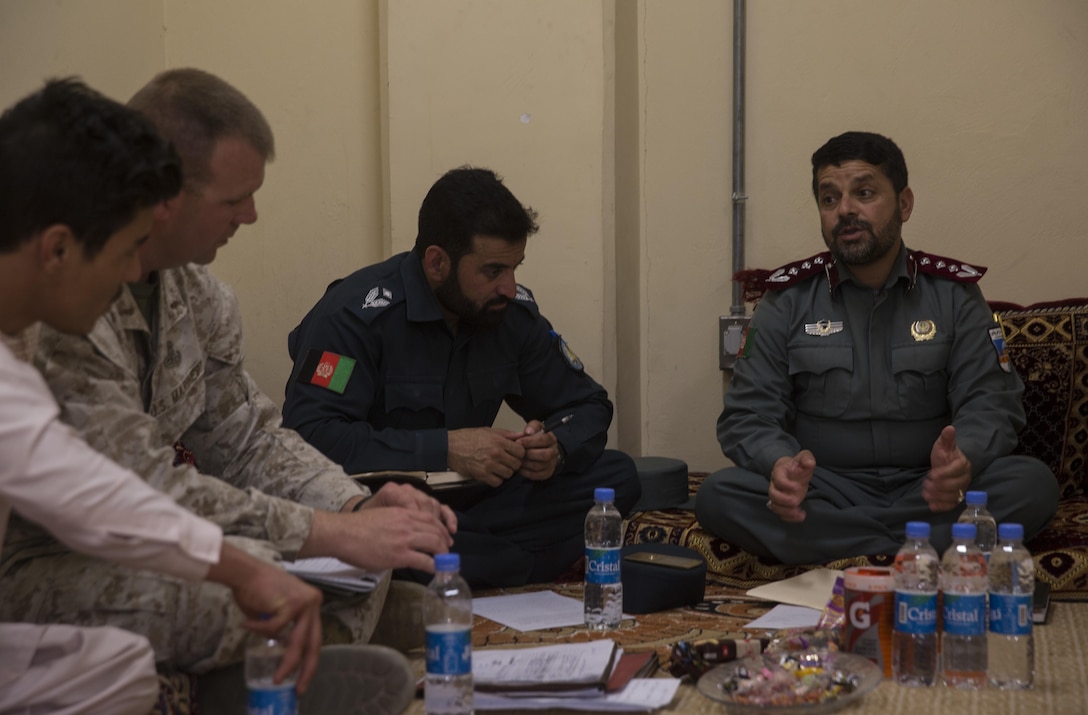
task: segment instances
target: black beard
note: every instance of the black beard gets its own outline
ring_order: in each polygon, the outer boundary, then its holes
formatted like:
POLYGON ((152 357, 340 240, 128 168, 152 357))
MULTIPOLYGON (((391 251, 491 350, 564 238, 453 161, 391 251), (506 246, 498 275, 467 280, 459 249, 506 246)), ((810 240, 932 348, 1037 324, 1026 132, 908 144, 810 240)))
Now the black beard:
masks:
POLYGON ((472 327, 477 330, 493 330, 501 324, 505 316, 506 308, 510 301, 502 297, 493 299, 485 303, 481 308, 477 308, 463 293, 457 275, 456 267, 454 267, 445 281, 435 289, 435 296, 443 307, 458 318, 459 323, 472 327), (493 309, 500 305, 503 309, 493 309))
POLYGON ((848 265, 866 265, 880 260, 896 245, 896 241, 901 234, 902 220, 898 205, 893 216, 881 231, 874 231, 871 223, 858 218, 840 219, 832 230, 830 240, 825 236, 825 242, 836 260, 848 265), (862 241, 846 248, 836 240, 841 233, 850 229, 861 229, 869 234, 868 240, 862 241))

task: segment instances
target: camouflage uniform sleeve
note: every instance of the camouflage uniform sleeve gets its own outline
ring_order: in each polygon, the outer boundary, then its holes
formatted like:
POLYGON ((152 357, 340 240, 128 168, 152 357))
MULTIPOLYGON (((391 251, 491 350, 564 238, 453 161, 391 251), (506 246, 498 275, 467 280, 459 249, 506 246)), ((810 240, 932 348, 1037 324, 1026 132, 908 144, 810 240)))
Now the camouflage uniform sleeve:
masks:
POLYGON ((61 407, 61 419, 76 429, 92 447, 145 479, 150 485, 172 497, 178 503, 221 527, 224 533, 269 541, 290 559, 308 537, 314 516, 311 508, 267 496, 254 489, 241 490, 217 478, 202 473, 188 464, 176 464, 173 443, 161 434, 155 418, 144 412, 137 366, 122 347, 123 332, 110 319, 116 317, 111 310, 94 328, 95 343, 82 336, 61 335, 43 327, 36 363, 61 407))
POLYGON ((259 388, 244 368, 240 311, 234 293, 222 282, 205 272, 206 280, 189 299, 205 349, 205 409, 182 439, 208 471, 241 488, 255 489, 318 509, 337 512, 350 498, 370 493, 346 475, 343 469, 302 439, 297 432, 282 427, 279 409, 259 388))

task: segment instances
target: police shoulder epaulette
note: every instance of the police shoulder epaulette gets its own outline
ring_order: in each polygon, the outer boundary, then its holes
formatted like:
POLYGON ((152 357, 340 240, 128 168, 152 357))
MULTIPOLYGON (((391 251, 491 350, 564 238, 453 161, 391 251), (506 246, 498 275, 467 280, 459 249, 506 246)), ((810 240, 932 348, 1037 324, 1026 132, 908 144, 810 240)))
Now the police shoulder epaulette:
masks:
POLYGON ((987 267, 970 265, 958 260, 926 253, 921 251, 911 250, 908 254, 908 260, 911 265, 915 266, 917 271, 942 278, 964 283, 977 283, 987 271, 987 267))
POLYGON ((512 301, 513 304, 519 305, 535 313, 539 313, 539 307, 530 289, 520 284, 516 284, 516 293, 512 301))
POLYGON ((776 269, 755 271, 759 286, 764 290, 780 290, 798 283, 819 273, 823 273, 827 265, 831 264, 833 260, 829 252, 823 252, 814 256, 784 265, 776 269))

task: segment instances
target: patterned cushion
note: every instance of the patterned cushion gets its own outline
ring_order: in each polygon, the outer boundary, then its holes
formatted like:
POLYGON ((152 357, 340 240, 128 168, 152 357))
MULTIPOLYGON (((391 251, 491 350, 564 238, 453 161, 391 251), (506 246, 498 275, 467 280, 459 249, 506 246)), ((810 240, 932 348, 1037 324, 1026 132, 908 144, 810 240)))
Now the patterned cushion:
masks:
POLYGON ((1058 478, 1061 496, 1065 498, 1088 491, 1088 361, 1088 306, 1084 303, 999 311, 998 315, 1005 330, 1008 354, 1025 385, 1023 401, 1028 421, 1020 435, 1019 453, 1031 455, 1045 462, 1058 478))
POLYGON ((196 694, 196 676, 176 671, 159 672, 160 691, 158 700, 154 706, 150 715, 201 715, 196 694))

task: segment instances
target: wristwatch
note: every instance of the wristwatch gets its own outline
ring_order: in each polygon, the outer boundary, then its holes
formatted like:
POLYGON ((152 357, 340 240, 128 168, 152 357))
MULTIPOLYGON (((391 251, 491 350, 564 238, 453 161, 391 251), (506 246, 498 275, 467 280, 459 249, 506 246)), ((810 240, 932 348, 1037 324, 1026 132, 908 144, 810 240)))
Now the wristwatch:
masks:
POLYGON ((566 452, 562 444, 557 442, 558 455, 555 468, 553 474, 558 475, 562 473, 565 470, 567 457, 566 452))

